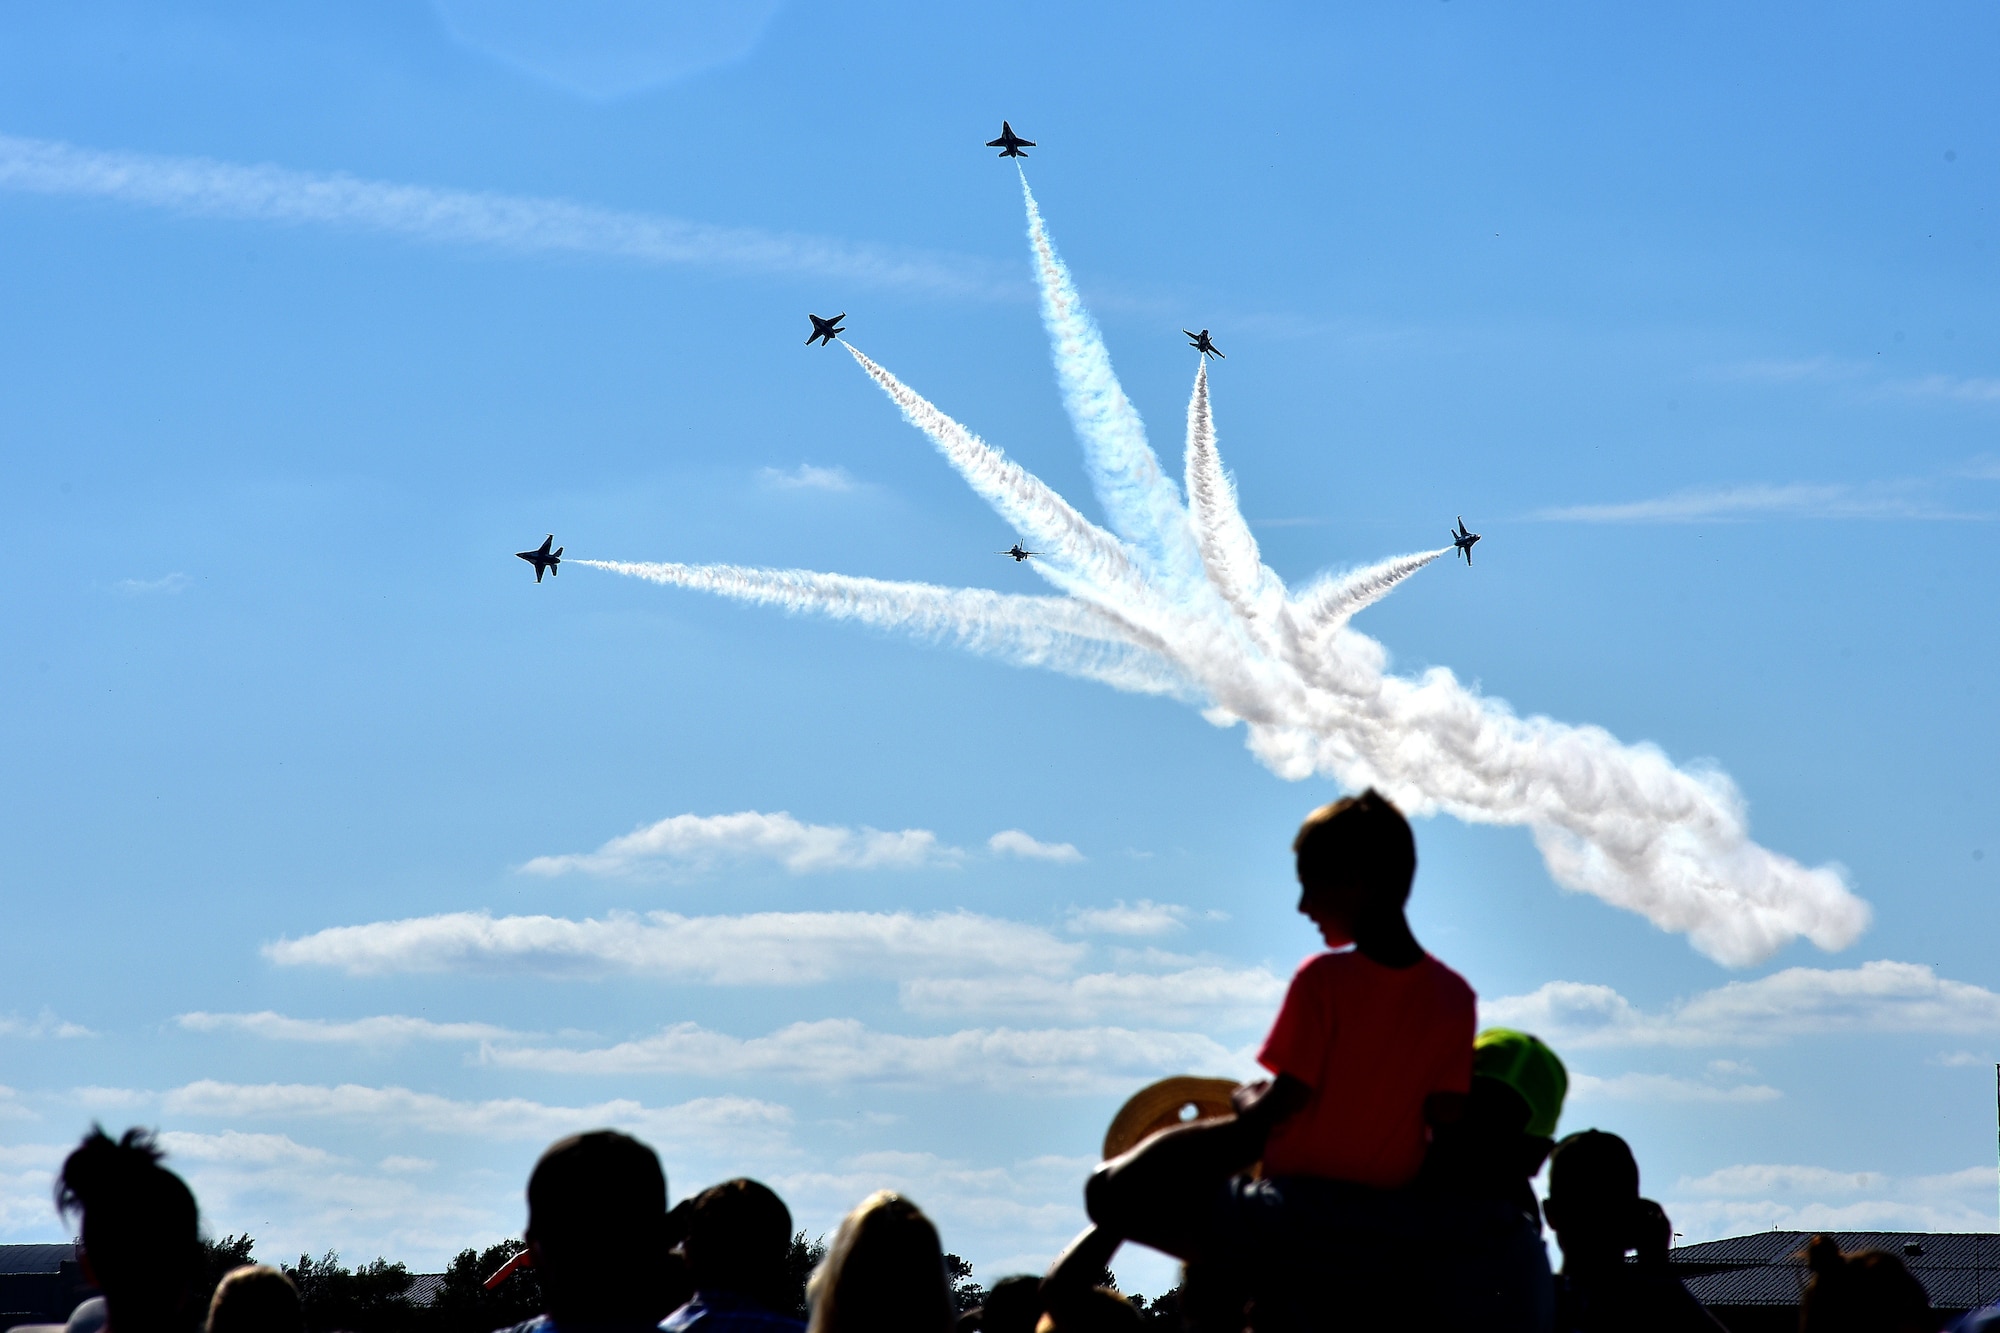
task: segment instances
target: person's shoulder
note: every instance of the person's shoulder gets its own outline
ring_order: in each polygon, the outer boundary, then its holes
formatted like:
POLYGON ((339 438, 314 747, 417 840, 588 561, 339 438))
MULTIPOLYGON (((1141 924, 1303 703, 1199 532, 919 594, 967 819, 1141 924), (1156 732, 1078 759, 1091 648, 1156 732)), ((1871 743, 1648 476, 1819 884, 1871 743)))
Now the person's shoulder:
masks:
POLYGON ((1293 983, 1323 981, 1340 975, 1352 969, 1360 955, 1353 948, 1336 951, 1324 951, 1310 956, 1303 960, 1294 972, 1293 983))
POLYGON ((1468 982, 1458 973, 1435 956, 1426 952, 1422 965, 1435 986, 1442 992, 1461 998, 1468 1003, 1476 1002, 1476 994, 1468 982))

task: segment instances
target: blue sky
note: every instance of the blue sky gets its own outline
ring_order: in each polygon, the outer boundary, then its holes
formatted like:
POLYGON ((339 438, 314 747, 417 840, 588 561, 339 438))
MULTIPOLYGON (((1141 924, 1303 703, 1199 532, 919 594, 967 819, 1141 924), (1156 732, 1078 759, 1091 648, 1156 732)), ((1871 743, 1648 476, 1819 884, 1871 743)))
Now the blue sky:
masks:
MULTIPOLYGON (((1177 477, 1193 357, 1177 330, 1213 328, 1219 443, 1265 563, 1289 584, 1434 546, 1458 513, 1485 536, 1472 569, 1435 562, 1353 620, 1405 679, 1437 666, 1519 714, 1596 727, 1736 783, 1755 844, 1808 869, 1837 865, 1872 923, 1844 948, 1780 941, 1721 962, 1641 914, 1560 885, 1523 826, 1422 819, 1415 925, 1498 1016, 1545 1032, 1579 1077, 1564 1126, 1617 1129, 1688 1237, 1794 1224, 1979 1229, 1994 1224, 1992 1061, 2000 1054, 1996 874, 1993 520, 2000 515, 2000 125, 1983 60, 2000 22, 1980 7, 1361 7, 734 7, 442 1, 284 7, 9 4, 0 17, 0 505, 10 538, 0 800, 0 1237, 57 1239, 47 1171, 92 1119, 161 1126, 216 1232, 251 1230, 268 1256, 328 1248, 427 1266, 516 1230, 526 1166, 556 1133, 610 1120, 659 1145, 676 1195, 737 1172, 770 1180, 815 1231, 876 1186, 905 1188, 986 1276, 1041 1264, 1080 1222, 1080 1181, 1122 1096, 1160 1073, 1239 1071, 1312 932, 1292 911, 1287 839, 1339 774, 1285 781, 1195 707, 887 633, 569 566, 538 588, 510 553, 553 531, 572 557, 773 566, 1044 596, 1051 586, 993 553, 1016 537, 839 349, 803 349, 804 311, 848 310, 852 340, 902 381, 1104 521, 1050 364, 1012 167, 979 146, 1005 117, 1037 142, 1027 175, 1155 448, 1177 477)), ((1157 1290, 1166 1266, 1128 1256, 1127 1285, 1157 1290)))

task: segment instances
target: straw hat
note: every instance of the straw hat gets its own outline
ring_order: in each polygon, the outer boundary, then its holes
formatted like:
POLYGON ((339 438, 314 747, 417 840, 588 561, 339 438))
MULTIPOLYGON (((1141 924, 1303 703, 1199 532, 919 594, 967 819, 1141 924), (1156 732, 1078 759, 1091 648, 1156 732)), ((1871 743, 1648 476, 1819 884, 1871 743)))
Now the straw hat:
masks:
POLYGON ((1188 1122, 1229 1118, 1235 1113, 1230 1097, 1237 1085, 1228 1079, 1176 1075, 1153 1083, 1133 1095, 1118 1111, 1104 1137, 1103 1156, 1107 1160, 1126 1152, 1157 1131, 1188 1122))

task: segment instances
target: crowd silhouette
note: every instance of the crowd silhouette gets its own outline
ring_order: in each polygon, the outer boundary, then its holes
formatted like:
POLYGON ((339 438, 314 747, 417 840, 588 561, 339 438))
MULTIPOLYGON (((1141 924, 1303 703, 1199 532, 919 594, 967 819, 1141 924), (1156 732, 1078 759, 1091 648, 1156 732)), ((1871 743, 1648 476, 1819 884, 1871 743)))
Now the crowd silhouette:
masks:
MULTIPOLYGON (((196 1198, 143 1129, 114 1139, 95 1127, 62 1165, 54 1202, 75 1221, 83 1273, 102 1295, 76 1307, 66 1333, 940 1333, 1303 1333, 1308 1330, 1499 1330, 1524 1333, 1711 1333, 1722 1328, 1669 1270, 1670 1221, 1641 1193, 1638 1165, 1623 1139, 1592 1129, 1557 1138, 1568 1078, 1559 1056, 1531 1033, 1475 1028, 1472 988, 1417 942, 1404 915, 1417 860, 1409 826, 1392 804, 1372 790, 1312 812, 1294 842, 1302 912, 1328 945, 1298 969, 1258 1058, 1271 1077, 1203 1105, 1209 1114, 1116 1143, 1082 1188, 1089 1225, 1042 1275, 1012 1275, 981 1290, 915 1202, 887 1190, 860 1201, 824 1245, 808 1242, 779 1195, 754 1179, 729 1179, 669 1207, 667 1176, 650 1146, 613 1129, 570 1135, 546 1149, 526 1182, 527 1221, 521 1242, 462 1252, 423 1302, 411 1301, 409 1272, 384 1260, 349 1271, 331 1254, 283 1268, 252 1262, 248 1237, 203 1240, 196 1198), (1122 1244, 1147 1244, 1182 1261, 1181 1284, 1154 1302, 1117 1292, 1108 1267, 1122 1244), (1543 1227, 1552 1230, 1563 1261, 1552 1273, 1543 1227), (1532 1185, 1547 1164, 1546 1202, 1532 1185)), ((1913 1333, 1938 1327, 1922 1287, 1890 1253, 1848 1254, 1817 1237, 1799 1315, 1803 1333, 1913 1333)), ((1157 1120, 1157 1098, 1141 1092, 1113 1127, 1157 1120)), ((1967 1331, 2000 1327, 2000 1310, 1963 1319, 1967 1331)), ((1173 1098, 1206 1082, 1184 1079, 1156 1086, 1173 1098)))

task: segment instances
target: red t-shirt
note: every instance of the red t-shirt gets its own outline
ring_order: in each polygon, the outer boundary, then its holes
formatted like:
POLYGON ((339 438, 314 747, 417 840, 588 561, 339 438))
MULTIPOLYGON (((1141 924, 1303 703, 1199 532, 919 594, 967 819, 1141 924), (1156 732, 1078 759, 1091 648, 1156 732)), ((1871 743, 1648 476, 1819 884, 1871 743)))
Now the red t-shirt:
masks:
POLYGON ((1304 1174, 1390 1189, 1407 1184, 1420 1168, 1429 1138, 1422 1105, 1430 1092, 1469 1092, 1475 1024, 1475 993, 1461 977, 1429 954, 1410 968, 1389 968, 1355 951, 1317 954, 1299 967, 1257 1061, 1274 1074, 1290 1074, 1314 1091, 1305 1108, 1278 1124, 1267 1141, 1263 1159, 1266 1176, 1304 1174))

